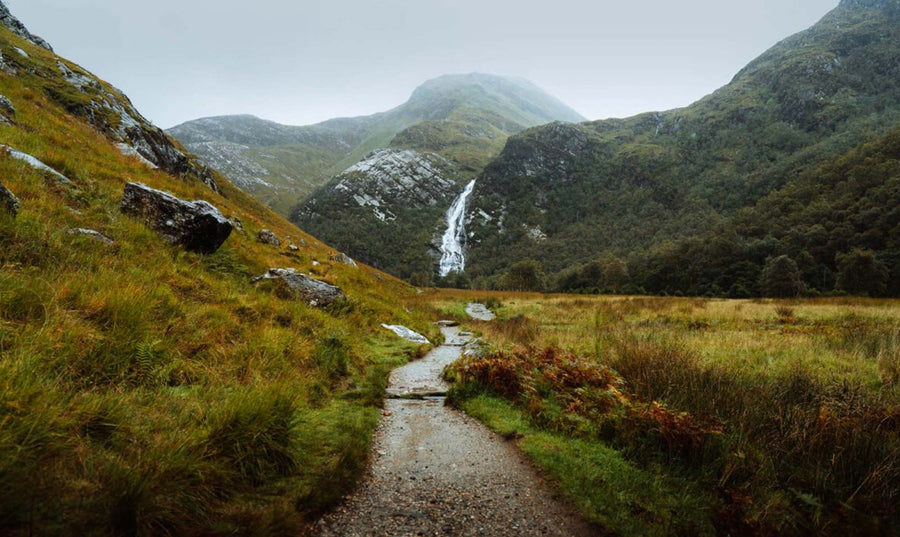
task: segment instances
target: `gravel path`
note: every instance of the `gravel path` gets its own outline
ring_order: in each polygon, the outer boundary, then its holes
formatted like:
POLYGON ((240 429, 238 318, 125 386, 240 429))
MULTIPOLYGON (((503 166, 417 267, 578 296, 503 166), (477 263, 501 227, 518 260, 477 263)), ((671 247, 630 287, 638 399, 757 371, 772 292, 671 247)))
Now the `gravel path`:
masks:
POLYGON ((557 499, 511 443, 492 433, 477 421, 446 406, 443 397, 427 396, 445 392, 448 387, 438 378, 444 366, 458 358, 467 335, 452 327, 443 327, 447 345, 435 349, 427 357, 394 371, 383 418, 374 443, 372 468, 360 488, 343 505, 320 521, 317 526, 321 537, 390 536, 589 536, 600 534, 575 515, 565 503, 557 499), (412 395, 423 399, 403 399, 412 395))
POLYGON ((468 303, 466 310, 467 314, 474 319, 482 321, 493 321, 497 316, 483 304, 475 303, 468 303))

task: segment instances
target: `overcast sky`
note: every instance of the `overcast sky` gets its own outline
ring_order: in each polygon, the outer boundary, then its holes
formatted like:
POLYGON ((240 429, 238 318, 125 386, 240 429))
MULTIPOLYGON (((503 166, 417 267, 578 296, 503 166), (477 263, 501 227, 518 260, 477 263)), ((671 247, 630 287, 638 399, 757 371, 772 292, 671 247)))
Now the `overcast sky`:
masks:
POLYGON ((839 2, 831 0, 417 0, 3 0, 31 31, 47 39, 57 52, 124 90, 143 114, 163 128, 203 116, 246 113, 289 124, 307 124, 335 117, 371 114, 402 104, 420 82, 447 73, 481 72, 521 76, 534 82, 590 119, 627 116, 642 112, 685 106, 727 83, 742 66, 782 39, 813 24, 839 2))

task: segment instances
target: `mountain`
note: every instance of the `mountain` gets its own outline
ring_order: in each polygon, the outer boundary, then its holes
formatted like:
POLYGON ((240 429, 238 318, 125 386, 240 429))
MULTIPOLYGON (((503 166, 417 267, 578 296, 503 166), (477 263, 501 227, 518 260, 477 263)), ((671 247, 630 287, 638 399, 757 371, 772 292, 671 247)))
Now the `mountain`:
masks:
POLYGON ((404 278, 412 278, 419 284, 432 283, 435 260, 440 258, 441 235, 445 212, 462 190, 503 148, 508 137, 529 127, 558 120, 579 121, 582 117, 532 84, 521 79, 479 74, 443 76, 427 82, 417 89, 406 104, 386 114, 392 125, 408 125, 403 129, 376 142, 377 149, 335 176, 327 185, 317 190, 291 211, 291 220, 327 242, 372 265, 404 278))
POLYGON ((556 120, 579 121, 583 117, 524 79, 481 74, 444 76, 427 82, 415 90, 408 102, 389 111, 365 117, 335 119, 311 126, 287 126, 249 116, 229 116, 198 119, 173 127, 168 132, 211 167, 220 171, 245 190, 283 214, 338 173, 362 159, 371 151, 393 145, 446 151, 450 156, 458 156, 474 171, 479 171, 488 160, 499 152, 507 136, 523 129, 556 120))
POLYGON ((855 169, 810 197, 810 188, 826 170, 866 152, 866 142, 892 147, 890 135, 900 124, 900 5, 896 0, 845 0, 813 27, 777 44, 739 72, 727 86, 683 109, 575 125, 555 124, 530 129, 509 139, 503 151, 479 177, 467 211, 468 253, 467 276, 483 286, 500 285, 508 268, 520 261, 537 260, 556 288, 573 290, 608 287, 602 277, 589 278, 592 267, 625 262, 631 278, 616 283, 615 288, 662 293, 759 295, 765 260, 788 254, 802 269, 807 289, 830 293, 837 284, 841 258, 858 249, 871 250, 895 283, 900 277, 896 224, 873 224, 895 212, 883 187, 897 176, 888 156, 855 169), (779 199, 780 212, 794 213, 769 222, 771 199, 779 199), (851 191, 862 197, 860 204, 837 199, 851 191))
POLYGON ((355 264, 297 228, 188 156, 182 146, 143 118, 124 94, 83 68, 54 54, 45 41, 32 35, 0 2, 0 482, 0 535, 199 535, 302 534, 316 513, 340 500, 364 470, 389 368, 416 356, 421 346, 403 342, 380 324, 403 324, 433 338, 437 332, 426 313, 406 302, 416 290, 369 267, 355 264), (288 283, 308 285, 313 291, 295 291, 288 283), (260 275, 285 279, 255 281, 260 275))

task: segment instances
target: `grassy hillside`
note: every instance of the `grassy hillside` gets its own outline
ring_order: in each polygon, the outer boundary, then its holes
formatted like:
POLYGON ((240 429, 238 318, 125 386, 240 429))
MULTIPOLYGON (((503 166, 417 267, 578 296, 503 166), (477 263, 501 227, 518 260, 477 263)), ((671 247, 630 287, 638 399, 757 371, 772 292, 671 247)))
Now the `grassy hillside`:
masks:
MULTIPOLYGON (((421 351, 378 326, 381 322, 403 323, 434 338, 437 334, 420 310, 399 307, 413 289, 368 267, 355 268, 329 260, 333 252, 219 177, 219 194, 195 177, 176 178, 121 153, 108 137, 60 103, 60 91, 74 99, 91 99, 64 79, 55 55, 0 28, 0 47, 6 68, 0 75, 0 91, 15 107, 14 123, 0 126, 0 142, 37 158, 72 180, 68 186, 0 150, 0 181, 21 200, 17 218, 0 210, 0 483, 0 533, 14 535, 298 535, 313 515, 342 496, 365 463, 369 438, 380 413, 379 405, 388 367, 403 362, 421 351), (127 181, 142 182, 185 199, 204 199, 243 224, 214 255, 202 256, 171 246, 138 220, 122 214, 118 206, 127 181), (277 285, 248 283, 270 267, 292 267, 342 287, 349 298, 326 309, 311 308, 277 285), (263 227, 288 240, 282 248, 261 244, 255 236, 263 227), (74 228, 91 228, 114 240, 112 246, 68 231, 74 228)), ((123 103, 128 100, 105 82, 102 86, 123 103)))
MULTIPOLYGON (((566 268, 613 256, 628 262, 632 273, 643 272, 642 253, 690 236, 703 240, 719 232, 721 224, 776 190, 790 190, 800 176, 808 183, 815 170, 867 142, 875 141, 900 126, 898 59, 900 55, 900 8, 895 0, 843 3, 815 26, 781 42, 743 69, 728 86, 684 109, 566 127, 555 125, 532 129, 512 138, 501 155, 486 169, 475 190, 470 229, 476 234, 471 246, 470 277, 482 285, 496 285, 512 262, 529 259, 539 260, 547 273, 563 279, 566 268), (489 218, 476 215, 481 209, 489 218)), ((724 294, 738 281, 752 293, 767 257, 788 254, 800 264, 803 252, 789 249, 762 236, 745 278, 697 282, 683 258, 672 277, 691 282, 659 285, 642 276, 631 280, 634 290, 724 294)), ((887 186, 893 171, 875 165, 872 180, 887 186)), ((889 234, 879 239, 842 244, 840 254, 886 240, 889 234)), ((889 211, 888 201, 872 197, 865 210, 889 211)), ((831 259, 818 258, 817 263, 835 269, 837 262, 833 251, 831 259)), ((821 291, 832 289, 834 283, 806 282, 821 291)), ((879 253, 881 263, 893 263, 894 254, 879 253)), ((843 217, 836 211, 827 217, 836 222, 843 217)), ((789 228, 780 228, 775 236, 788 234, 789 228)))

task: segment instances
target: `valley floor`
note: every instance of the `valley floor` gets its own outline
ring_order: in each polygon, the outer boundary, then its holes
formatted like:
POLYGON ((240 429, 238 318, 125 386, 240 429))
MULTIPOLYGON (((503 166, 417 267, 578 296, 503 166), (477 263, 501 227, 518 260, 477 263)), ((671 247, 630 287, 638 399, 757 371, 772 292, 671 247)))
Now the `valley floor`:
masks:
POLYGON ((437 310, 435 315, 463 320, 487 343, 483 356, 466 356, 448 368, 444 376, 453 382, 449 402, 509 439, 556 484, 590 522, 616 535, 893 535, 900 522, 896 502, 900 495, 900 301, 845 297, 813 300, 728 300, 652 297, 575 296, 440 290, 421 293, 413 302, 437 310), (470 301, 481 301, 498 315, 492 322, 469 321, 465 309, 470 301))

